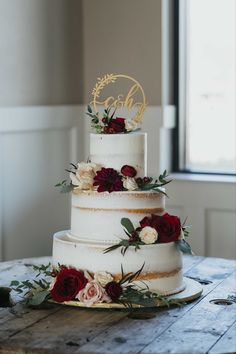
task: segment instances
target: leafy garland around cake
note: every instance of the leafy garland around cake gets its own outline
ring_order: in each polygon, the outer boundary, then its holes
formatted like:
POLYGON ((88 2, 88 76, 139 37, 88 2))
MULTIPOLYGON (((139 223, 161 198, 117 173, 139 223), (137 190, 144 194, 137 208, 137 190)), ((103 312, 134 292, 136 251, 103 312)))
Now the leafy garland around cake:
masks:
POLYGON ((110 105, 106 110, 105 108, 102 116, 101 118, 98 112, 94 113, 90 105, 88 105, 86 114, 91 118, 91 127, 99 134, 112 134, 129 133, 132 131, 136 131, 140 129, 138 125, 135 121, 136 120, 130 120, 120 117, 115 117, 116 109, 118 108, 113 108, 113 111, 110 105))
POLYGON ((70 173, 70 181, 69 185, 66 179, 56 185, 56 187, 60 187, 62 194, 74 190, 96 190, 101 192, 128 191, 154 191, 162 193, 166 195, 165 191, 161 188, 172 181, 166 179, 168 176, 166 170, 156 179, 149 177, 137 177, 137 171, 133 166, 125 165, 118 171, 112 168, 106 168, 101 166, 101 165, 90 162, 81 162, 76 165, 71 163, 71 168, 65 171, 70 173))
POLYGON ((188 226, 185 226, 185 221, 181 227, 180 219, 176 216, 166 213, 162 216, 153 214, 149 216, 144 217, 140 222, 140 226, 136 228, 134 226, 130 219, 126 218, 121 218, 121 223, 128 238, 122 240, 117 244, 111 246, 105 249, 103 253, 107 253, 113 251, 118 248, 122 248, 120 249, 123 256, 129 247, 134 247, 136 251, 144 245, 156 244, 174 242, 179 250, 180 250, 184 253, 193 254, 190 246, 185 239, 189 234, 188 226))
POLYGON ((131 308, 135 305, 147 306, 151 307, 160 304, 169 306, 173 304, 179 304, 177 300, 169 299, 165 296, 154 293, 149 290, 147 286, 142 288, 133 282, 138 279, 143 269, 144 265, 135 273, 129 273, 125 274, 121 265, 121 277, 118 281, 110 274, 106 272, 99 272, 92 274, 86 271, 59 265, 57 269, 51 270, 51 264, 38 266, 34 265, 33 267, 37 274, 34 280, 19 281, 15 280, 10 283, 13 290, 23 297, 23 302, 31 306, 38 306, 47 301, 53 301, 59 303, 70 301, 79 301, 85 306, 90 307, 93 305, 101 303, 117 303, 129 308, 131 308))

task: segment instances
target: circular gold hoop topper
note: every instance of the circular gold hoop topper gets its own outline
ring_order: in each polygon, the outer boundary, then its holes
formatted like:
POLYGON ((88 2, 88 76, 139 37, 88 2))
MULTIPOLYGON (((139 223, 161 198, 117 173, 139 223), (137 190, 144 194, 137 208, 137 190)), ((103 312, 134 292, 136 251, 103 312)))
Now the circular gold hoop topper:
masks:
POLYGON ((92 91, 92 96, 93 98, 90 104, 91 104, 96 112, 98 112, 98 106, 102 105, 104 108, 112 107, 115 109, 121 108, 125 108, 129 110, 136 110, 135 116, 131 119, 137 123, 141 123, 145 109, 147 105, 146 99, 143 88, 137 80, 129 76, 121 74, 107 74, 101 78, 98 78, 96 83, 92 91), (101 97, 102 91, 110 84, 119 83, 117 82, 121 80, 126 80, 128 84, 128 89, 126 93, 127 94, 121 93, 116 96, 101 97))

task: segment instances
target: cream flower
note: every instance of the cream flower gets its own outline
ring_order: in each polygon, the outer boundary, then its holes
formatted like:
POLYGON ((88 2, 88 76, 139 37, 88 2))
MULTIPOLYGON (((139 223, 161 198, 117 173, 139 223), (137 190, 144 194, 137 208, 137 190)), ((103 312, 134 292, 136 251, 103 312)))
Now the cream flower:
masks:
POLYGON ((56 277, 54 277, 51 282, 49 286, 49 290, 52 290, 56 282, 56 277))
POLYGON ((100 303, 104 301, 106 302, 110 302, 110 298, 106 295, 105 291, 100 284, 95 281, 91 281, 86 284, 85 288, 84 288, 80 291, 76 297, 78 300, 82 302, 88 307, 92 306, 93 304, 100 303))
POLYGON ((144 242, 146 244, 152 244, 156 242, 158 238, 158 234, 156 230, 153 228, 149 226, 145 226, 140 232, 139 236, 142 242, 144 242))
POLYGON ((94 274, 94 280, 99 283, 100 283, 102 287, 105 287, 107 283, 111 282, 112 280, 113 282, 113 278, 112 275, 106 272, 98 272, 94 274))
POLYGON ((135 178, 129 177, 125 177, 122 179, 123 183, 123 187, 128 190, 131 191, 137 190, 138 188, 138 186, 135 180, 135 178))
POLYGON ((181 231, 180 234, 178 238, 180 240, 185 239, 184 232, 182 228, 181 227, 181 231))
POLYGON ((80 162, 82 163, 78 163, 76 172, 74 173, 70 173, 70 177, 73 185, 77 187, 77 189, 84 190, 92 189, 93 187, 93 181, 97 171, 101 169, 101 165, 99 165, 94 163, 90 163, 80 162))
POLYGON ((133 120, 132 119, 128 120, 126 118, 125 123, 125 129, 128 131, 132 131, 138 128, 138 126, 137 122, 136 122, 133 120))

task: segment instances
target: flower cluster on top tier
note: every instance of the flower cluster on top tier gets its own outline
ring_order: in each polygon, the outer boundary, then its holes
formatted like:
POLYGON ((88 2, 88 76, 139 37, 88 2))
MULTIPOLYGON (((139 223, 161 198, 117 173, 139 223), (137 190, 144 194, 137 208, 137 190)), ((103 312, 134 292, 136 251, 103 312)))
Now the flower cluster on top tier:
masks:
POLYGON ((105 108, 102 117, 100 117, 98 111, 97 113, 93 113, 92 107, 88 105, 87 110, 88 110, 86 114, 91 118, 92 128, 94 128, 98 134, 113 134, 128 133, 139 129, 138 125, 134 120, 130 120, 120 117, 113 117, 115 116, 116 108, 114 109, 112 113, 111 112, 111 107, 105 108))
POLYGON ((71 164, 71 169, 66 171, 70 172, 70 177, 71 181, 68 185, 66 180, 65 180, 55 186, 61 187, 61 192, 68 192, 75 189, 80 190, 95 190, 99 192, 109 192, 109 193, 117 191, 146 191, 151 190, 163 193, 165 194, 164 190, 160 188, 171 181, 166 179, 167 175, 166 171, 158 177, 158 179, 154 180, 150 177, 137 177, 137 171, 133 166, 127 165, 122 166, 121 171, 118 171, 112 168, 106 168, 101 165, 90 162, 81 162, 76 165, 71 164))
POLYGON ((135 250, 139 250, 142 245, 147 245, 159 243, 166 243, 175 242, 177 246, 182 252, 191 254, 192 252, 190 246, 185 239, 189 234, 188 230, 188 226, 182 225, 180 220, 178 216, 172 215, 166 213, 162 215, 157 215, 153 214, 149 216, 145 216, 139 223, 139 226, 135 228, 133 224, 130 219, 126 218, 121 218, 121 223, 128 238, 122 240, 118 243, 109 247, 104 250, 104 253, 107 253, 121 247, 121 253, 124 255, 127 249, 131 246, 135 247, 135 250))

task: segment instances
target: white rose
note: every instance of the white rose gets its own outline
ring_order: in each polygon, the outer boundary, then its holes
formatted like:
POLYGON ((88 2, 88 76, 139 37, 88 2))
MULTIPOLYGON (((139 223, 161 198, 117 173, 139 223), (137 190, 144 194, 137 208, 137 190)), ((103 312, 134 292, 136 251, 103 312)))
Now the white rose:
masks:
POLYGON ((125 129, 128 131, 132 131, 137 129, 138 128, 138 124, 133 120, 125 120, 125 129))
POLYGON ((106 272, 98 272, 94 274, 94 280, 99 283, 100 283, 102 287, 105 287, 107 283, 111 282, 112 280, 113 282, 113 278, 112 275, 106 272))
POLYGON ((130 177, 126 177, 122 179, 123 183, 123 187, 128 190, 131 191, 137 190, 138 188, 138 186, 134 178, 130 177))
POLYGON ((140 232, 139 236, 142 242, 144 242, 146 244, 151 244, 155 243, 158 238, 158 234, 156 230, 153 228, 149 226, 145 226, 140 232))
POLYGON ((77 299, 83 303, 88 307, 92 306, 93 304, 100 303, 104 301, 109 302, 110 300, 106 294, 105 291, 100 284, 94 281, 91 281, 86 284, 85 288, 84 288, 80 291, 76 297, 77 299))
POLYGON ((73 185, 75 185, 78 189, 85 190, 92 189, 93 187, 93 181, 97 171, 101 168, 101 165, 99 165, 94 163, 90 163, 80 162, 82 163, 78 163, 76 172, 74 173, 70 173, 70 177, 73 185))
POLYGON ((70 175, 71 180, 73 185, 76 186, 76 189, 85 190, 92 189, 93 185, 93 179, 84 181, 85 180, 81 179, 78 173, 75 174, 71 172, 70 175))

